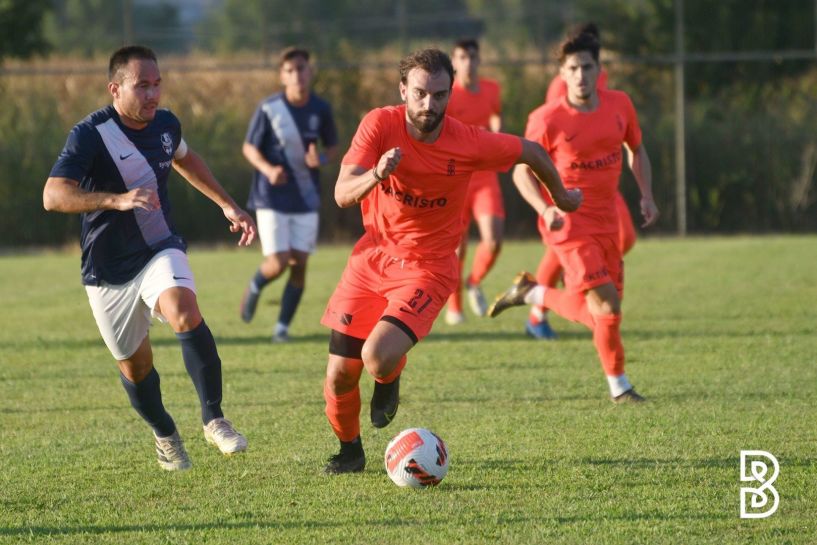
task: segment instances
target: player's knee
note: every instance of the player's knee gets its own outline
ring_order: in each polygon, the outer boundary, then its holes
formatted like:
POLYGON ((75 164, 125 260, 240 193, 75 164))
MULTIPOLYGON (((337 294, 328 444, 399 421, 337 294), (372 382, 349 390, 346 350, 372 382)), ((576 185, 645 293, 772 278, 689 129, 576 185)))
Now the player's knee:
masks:
POLYGON ((620 304, 618 300, 606 300, 600 302, 597 307, 597 311, 596 314, 603 315, 610 315, 619 314, 621 310, 620 308, 620 304))
POLYGON ((354 389, 358 382, 359 375, 351 372, 351 370, 341 365, 331 365, 327 367, 326 381, 327 389, 334 395, 341 395, 354 389))
POLYGON ((393 372, 401 358, 388 353, 380 347, 371 345, 367 343, 363 345, 362 354, 362 360, 367 371, 374 379, 381 379, 387 377, 393 372))
POLYGON ((498 254, 501 250, 502 244, 501 240, 494 238, 488 238, 484 243, 489 252, 494 255, 498 254))
POLYGON ((171 326, 176 333, 180 333, 190 331, 196 328, 202 322, 202 317, 197 308, 183 308, 178 310, 169 320, 171 326))

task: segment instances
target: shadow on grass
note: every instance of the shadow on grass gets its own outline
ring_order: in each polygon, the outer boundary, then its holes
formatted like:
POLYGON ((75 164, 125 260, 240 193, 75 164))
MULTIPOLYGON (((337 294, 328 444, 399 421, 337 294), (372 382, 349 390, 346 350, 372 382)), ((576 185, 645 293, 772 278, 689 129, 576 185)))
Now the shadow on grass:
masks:
MULTIPOLYGON (((420 518, 416 519, 396 518, 377 520, 361 520, 338 522, 322 520, 284 521, 255 520, 240 522, 222 522, 182 524, 169 524, 78 526, 31 526, 11 528, 0 528, 0 536, 50 536, 87 534, 92 535, 138 533, 191 532, 219 530, 233 531, 238 530, 319 530, 353 527, 366 527, 375 530, 392 527, 421 527, 437 526, 446 527, 452 524, 451 520, 420 518)), ((503 517, 499 523, 503 526, 514 524, 564 524, 593 522, 601 523, 613 521, 639 521, 722 520, 734 518, 734 514, 717 512, 699 513, 676 513, 648 512, 646 513, 602 513, 595 515, 589 515, 540 517, 520 515, 503 517)), ((453 493, 463 487, 447 486, 453 493)))
MULTIPOLYGON (((674 330, 633 330, 625 328, 622 332, 623 340, 641 341, 686 338, 747 338, 770 337, 812 337, 813 331, 805 328, 799 331, 771 332, 764 330, 746 330, 740 333, 732 331, 678 329, 674 330)), ((592 338, 589 331, 575 330, 558 332, 559 340, 545 342, 530 339, 520 327, 520 331, 488 331, 464 329, 453 331, 434 330, 422 343, 449 342, 488 342, 508 340, 513 341, 528 339, 531 343, 540 342, 547 345, 558 346, 559 341, 566 341, 592 338)), ((0 341, 0 349, 76 349, 105 347, 100 337, 89 337, 87 338, 70 338, 28 339, 17 341, 0 341)), ((300 345, 318 343, 329 345, 329 329, 325 332, 291 336, 289 343, 278 345, 271 342, 271 335, 227 336, 215 335, 217 345, 259 345, 284 347, 288 345, 300 345)), ((179 343, 175 338, 150 339, 153 346, 174 346, 179 343)))

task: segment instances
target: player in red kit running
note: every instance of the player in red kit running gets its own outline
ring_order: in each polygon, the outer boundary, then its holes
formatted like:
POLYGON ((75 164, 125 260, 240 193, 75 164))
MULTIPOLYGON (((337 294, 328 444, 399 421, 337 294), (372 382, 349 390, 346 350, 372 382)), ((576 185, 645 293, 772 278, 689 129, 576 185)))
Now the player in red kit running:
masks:
POLYGON ((623 261, 618 239, 618 219, 614 202, 623 161, 622 143, 631 151, 630 165, 641 192, 641 210, 647 226, 653 224, 659 216, 651 191, 651 170, 634 107, 626 93, 596 88, 599 71, 599 43, 593 34, 584 33, 568 38, 560 48, 560 72, 568 87, 568 94, 563 100, 547 103, 530 113, 525 138, 541 143, 552 157, 567 187, 583 190, 584 199, 581 209, 574 214, 563 215, 547 203, 548 197, 540 192, 529 170, 521 165, 514 170, 514 181, 523 196, 540 215, 539 230, 549 248, 557 254, 564 269, 564 291, 539 285, 529 272, 518 275, 511 288, 499 296, 489 310, 489 315, 493 317, 511 306, 527 304, 545 305, 566 318, 583 324, 592 330, 594 343, 607 378, 611 396, 614 402, 639 402, 644 400, 633 388, 624 372, 624 351, 620 336, 621 311, 620 304, 623 285, 623 261))
MULTIPOLYGON (((453 325, 463 322, 461 294, 462 290, 462 276, 467 248, 468 228, 472 219, 476 221, 480 238, 475 254, 471 270, 465 282, 466 291, 471 310, 478 316, 484 316, 488 307, 479 284, 492 268, 500 252, 504 228, 505 212, 497 174, 491 170, 473 173, 468 189, 463 218, 465 229, 458 253, 460 261, 460 283, 449 298, 445 318, 447 323, 453 325)), ((452 55, 452 61, 455 71, 455 78, 447 110, 448 115, 464 123, 477 126, 493 132, 500 132, 502 123, 501 112, 500 86, 495 80, 479 77, 478 70, 480 62, 479 43, 472 39, 464 39, 456 42, 452 55)))
MULTIPOLYGON (((627 253, 636 242, 636 230, 626 202, 621 193, 617 192, 615 196, 615 203, 618 216, 619 228, 619 244, 623 255, 627 253)), ((557 339, 557 335, 551 327, 547 318, 547 306, 533 305, 531 309, 525 327, 526 333, 533 338, 545 340, 557 339)), ((562 276, 563 270, 555 251, 546 251, 539 263, 535 275, 537 283, 550 287, 556 287, 562 276)), ((545 103, 562 100, 567 96, 567 83, 560 75, 556 75, 551 82, 548 88, 545 103)), ((600 41, 600 34, 597 26, 593 23, 586 23, 574 31, 574 35, 585 33, 593 35, 600 41)), ((596 82, 596 89, 607 89, 608 74, 604 68, 600 68, 599 76, 596 82)))
POLYGON ((365 460, 360 434, 360 393, 358 384, 364 368, 376 380, 370 406, 371 422, 376 427, 384 427, 394 419, 399 401, 399 380, 409 350, 426 335, 458 281, 458 261, 456 250, 463 234, 462 215, 470 176, 476 171, 505 171, 518 161, 527 164, 546 187, 555 204, 563 211, 574 211, 581 203, 581 190, 566 191, 547 153, 540 145, 512 135, 498 134, 459 122, 445 114, 453 81, 453 68, 448 55, 434 48, 415 52, 401 61, 399 89, 404 105, 374 109, 364 117, 342 162, 334 197, 341 208, 360 204, 365 232, 355 246, 321 321, 331 330, 324 395, 328 420, 340 442, 340 453, 331 457, 324 471, 333 474, 363 471, 365 460))

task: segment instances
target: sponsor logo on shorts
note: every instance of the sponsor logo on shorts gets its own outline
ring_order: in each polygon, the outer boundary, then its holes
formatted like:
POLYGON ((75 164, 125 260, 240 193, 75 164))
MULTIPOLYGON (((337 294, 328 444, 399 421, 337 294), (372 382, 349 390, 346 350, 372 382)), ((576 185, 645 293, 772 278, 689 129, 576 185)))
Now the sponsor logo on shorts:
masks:
POLYGON ((609 270, 605 267, 597 271, 586 275, 586 281, 592 281, 609 276, 609 270))

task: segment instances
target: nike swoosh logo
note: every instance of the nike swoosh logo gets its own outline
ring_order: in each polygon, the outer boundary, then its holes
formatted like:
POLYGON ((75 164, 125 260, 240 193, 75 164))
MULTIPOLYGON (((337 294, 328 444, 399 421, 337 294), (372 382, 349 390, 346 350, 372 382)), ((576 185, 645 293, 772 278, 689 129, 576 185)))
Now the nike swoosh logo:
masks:
POLYGON ((565 141, 569 142, 573 140, 578 134, 578 133, 575 134, 569 137, 566 136, 565 139, 565 141))
POLYGON ((184 277, 179 277, 174 275, 171 277, 175 280, 190 280, 190 278, 184 277))
POLYGON ((401 306, 399 309, 399 311, 409 313, 413 313, 412 310, 406 308, 401 306))
POLYGON ((131 153, 127 155, 121 155, 120 153, 119 158, 120 160, 124 160, 130 157, 134 153, 131 153))

